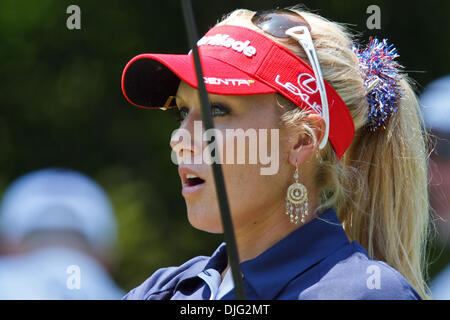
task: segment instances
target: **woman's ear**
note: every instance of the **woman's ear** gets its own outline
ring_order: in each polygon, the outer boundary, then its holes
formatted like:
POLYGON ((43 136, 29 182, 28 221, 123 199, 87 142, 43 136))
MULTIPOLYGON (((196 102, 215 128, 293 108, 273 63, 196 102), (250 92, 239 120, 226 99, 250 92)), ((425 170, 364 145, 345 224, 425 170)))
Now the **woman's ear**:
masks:
POLYGON ((293 166, 302 164, 305 161, 313 154, 318 150, 321 141, 324 135, 325 129, 325 122, 321 116, 317 114, 308 114, 304 120, 312 130, 312 134, 314 135, 315 139, 311 136, 303 132, 298 137, 295 144, 292 147, 290 151, 289 160, 293 166))

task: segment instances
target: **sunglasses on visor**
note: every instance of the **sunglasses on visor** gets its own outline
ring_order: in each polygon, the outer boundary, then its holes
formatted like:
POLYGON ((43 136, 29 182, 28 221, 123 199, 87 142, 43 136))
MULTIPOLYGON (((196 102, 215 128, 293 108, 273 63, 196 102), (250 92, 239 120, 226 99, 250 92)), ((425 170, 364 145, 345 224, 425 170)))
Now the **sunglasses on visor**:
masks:
POLYGON ((326 127, 324 136, 319 146, 320 149, 323 149, 327 143, 329 131, 329 118, 328 101, 324 82, 320 66, 310 32, 311 31, 311 27, 304 17, 294 11, 287 9, 274 9, 276 10, 263 11, 259 11, 254 14, 251 20, 252 23, 266 33, 278 38, 287 38, 291 37, 298 41, 304 50, 308 58, 313 69, 321 99, 322 107, 322 111, 321 115, 325 122, 326 127))

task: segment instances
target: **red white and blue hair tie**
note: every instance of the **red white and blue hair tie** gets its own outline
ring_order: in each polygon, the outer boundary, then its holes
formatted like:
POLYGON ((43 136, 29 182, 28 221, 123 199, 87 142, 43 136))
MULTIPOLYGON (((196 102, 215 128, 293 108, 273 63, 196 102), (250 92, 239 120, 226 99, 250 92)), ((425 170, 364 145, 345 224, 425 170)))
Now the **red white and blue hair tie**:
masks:
POLYGON ((397 111, 398 107, 399 101, 403 94, 400 82, 401 76, 399 70, 402 67, 394 60, 399 57, 397 50, 392 44, 388 44, 386 39, 380 41, 376 38, 371 38, 366 48, 362 49, 356 46, 353 47, 353 51, 357 54, 360 64, 360 70, 362 71, 364 79, 364 84, 367 94, 367 100, 369 104, 369 111, 367 123, 367 127, 372 131, 380 129, 385 129, 391 116, 397 111))

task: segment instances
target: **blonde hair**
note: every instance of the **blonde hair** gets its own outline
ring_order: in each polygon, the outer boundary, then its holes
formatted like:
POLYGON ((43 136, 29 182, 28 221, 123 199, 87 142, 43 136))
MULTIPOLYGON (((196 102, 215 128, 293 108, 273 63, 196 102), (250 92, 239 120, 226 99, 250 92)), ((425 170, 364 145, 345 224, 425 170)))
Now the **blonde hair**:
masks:
MULTIPOLYGON (((349 148, 339 162, 330 143, 317 154, 317 184, 320 188, 320 209, 331 207, 335 209, 350 240, 356 240, 367 249, 369 255, 372 259, 384 261, 403 275, 423 298, 430 298, 429 290, 424 279, 426 274, 426 258, 425 249, 429 225, 429 216, 427 182, 427 154, 426 145, 427 139, 417 99, 406 75, 402 75, 401 86, 404 92, 397 111, 391 118, 385 130, 371 131, 365 127, 368 113, 368 104, 358 59, 352 49, 353 38, 343 25, 330 21, 297 6, 289 9, 299 12, 310 24, 312 28, 311 33, 324 77, 334 88, 346 104, 352 116, 355 127, 355 137, 349 148)), ((247 27, 263 34, 250 20, 254 12, 240 8, 225 16, 218 24, 237 25, 247 27)), ((282 115, 281 120, 287 126, 301 126, 308 135, 314 131, 302 119, 306 113, 294 105, 282 115)), ((265 34, 288 49, 308 63, 307 55, 294 39, 273 37, 265 34)), ((280 95, 284 106, 291 102, 280 95)))

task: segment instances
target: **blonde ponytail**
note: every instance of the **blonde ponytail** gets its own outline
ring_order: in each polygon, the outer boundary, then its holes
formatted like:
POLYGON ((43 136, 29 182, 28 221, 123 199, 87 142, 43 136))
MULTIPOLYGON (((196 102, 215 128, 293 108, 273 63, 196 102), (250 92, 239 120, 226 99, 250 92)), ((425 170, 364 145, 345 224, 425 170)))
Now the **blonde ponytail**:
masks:
POLYGON ((357 241, 366 248, 371 258, 384 261, 401 273, 424 299, 428 297, 426 284, 424 280, 425 268, 425 246, 428 234, 429 218, 427 183, 427 166, 426 137, 421 125, 420 111, 416 97, 407 80, 403 78, 401 85, 405 93, 398 110, 391 118, 386 130, 370 131, 363 127, 359 129, 352 144, 343 159, 344 171, 351 170, 343 175, 341 186, 345 191, 337 201, 337 209, 349 238, 357 241))

